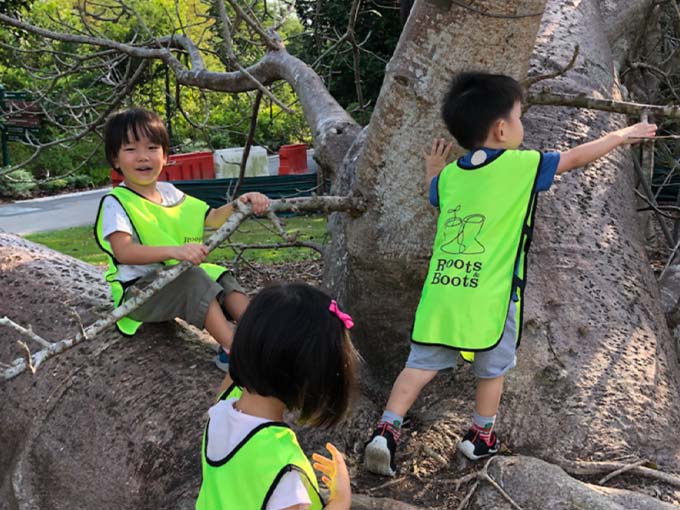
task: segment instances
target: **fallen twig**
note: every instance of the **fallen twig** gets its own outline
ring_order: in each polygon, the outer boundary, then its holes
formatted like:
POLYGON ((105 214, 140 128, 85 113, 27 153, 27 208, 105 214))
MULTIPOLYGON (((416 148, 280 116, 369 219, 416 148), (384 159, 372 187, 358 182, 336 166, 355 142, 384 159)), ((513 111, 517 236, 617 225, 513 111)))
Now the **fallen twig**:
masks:
POLYGON ((485 480, 493 486, 516 510, 523 510, 521 506, 517 504, 507 492, 493 479, 488 472, 488 467, 490 464, 496 457, 491 457, 486 463, 483 468, 479 473, 481 479, 485 480))
POLYGON ((44 347, 50 347, 51 343, 33 332, 31 328, 25 328, 5 316, 5 317, 0 318, 0 325, 4 325, 16 330, 44 347))
POLYGON ((475 481, 475 482, 468 493, 466 495, 459 505, 456 510, 463 510, 467 505, 472 496, 473 496, 479 485, 479 481, 475 481))
POLYGON ((559 466, 566 472, 572 475, 589 476, 612 472, 627 467, 629 472, 644 477, 659 480, 675 487, 680 487, 680 477, 678 476, 654 469, 617 462, 597 461, 571 461, 563 459, 555 463, 559 466))
POLYGON ((632 469, 636 467, 639 467, 649 462, 645 459, 643 459, 631 464, 626 465, 604 477, 600 480, 598 482, 599 485, 602 485, 611 479, 632 469))
POLYGON ((395 485, 405 480, 407 477, 404 476, 402 477, 390 480, 384 483, 377 486, 371 488, 366 491, 370 493, 383 489, 384 489, 393 485, 395 485))

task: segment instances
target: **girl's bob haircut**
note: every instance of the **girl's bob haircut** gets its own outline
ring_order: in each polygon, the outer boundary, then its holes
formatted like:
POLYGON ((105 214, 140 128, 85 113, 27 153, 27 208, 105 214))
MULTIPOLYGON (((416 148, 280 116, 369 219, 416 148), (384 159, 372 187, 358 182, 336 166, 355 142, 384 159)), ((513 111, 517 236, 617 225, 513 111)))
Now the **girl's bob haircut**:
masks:
POLYGON ((230 374, 235 383, 253 393, 279 399, 291 410, 300 410, 300 420, 310 425, 328 427, 338 423, 348 408, 355 385, 357 354, 342 321, 329 310, 331 299, 321 290, 302 283, 278 283, 265 288, 252 300, 237 327, 230 355, 230 374))

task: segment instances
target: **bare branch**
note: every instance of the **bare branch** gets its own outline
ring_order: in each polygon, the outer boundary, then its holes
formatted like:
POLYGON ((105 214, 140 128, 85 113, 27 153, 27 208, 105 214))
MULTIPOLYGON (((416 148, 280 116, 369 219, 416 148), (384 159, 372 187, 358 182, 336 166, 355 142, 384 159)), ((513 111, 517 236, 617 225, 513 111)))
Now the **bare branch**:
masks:
POLYGON ((274 51, 279 49, 279 43, 270 37, 266 32, 254 18, 252 18, 244 11, 236 0, 227 0, 238 15, 250 26, 258 33, 269 49, 274 51))
POLYGON ((553 93, 548 90, 544 90, 539 93, 530 94, 526 97, 528 105, 557 106, 591 109, 629 115, 636 117, 640 117, 645 110, 657 117, 673 118, 676 119, 680 118, 680 106, 670 105, 650 105, 637 103, 590 97, 583 94, 577 95, 559 94, 553 93))
POLYGON ((44 347, 50 347, 51 343, 38 335, 31 330, 30 326, 28 329, 16 323, 7 317, 0 318, 0 325, 4 325, 13 329, 19 332, 23 335, 29 338, 44 347))
POLYGON ((239 169, 239 176, 232 194, 232 199, 236 198, 244 178, 248 159, 256 130, 258 117, 262 96, 262 91, 258 90, 253 104, 248 135, 246 141, 243 151, 239 169))
POLYGON ((565 66, 552 73, 548 73, 542 74, 525 79, 521 84, 525 89, 529 89, 533 85, 541 81, 552 79, 556 78, 563 75, 571 69, 573 68, 580 52, 580 46, 577 44, 574 49, 574 51, 570 60, 565 66))

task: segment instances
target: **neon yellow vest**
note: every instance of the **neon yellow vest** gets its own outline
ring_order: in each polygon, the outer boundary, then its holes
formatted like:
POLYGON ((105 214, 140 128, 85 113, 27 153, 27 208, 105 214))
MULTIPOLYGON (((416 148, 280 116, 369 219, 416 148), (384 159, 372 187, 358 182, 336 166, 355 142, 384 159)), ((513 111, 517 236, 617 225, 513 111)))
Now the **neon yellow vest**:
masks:
MULTIPOLYGON (((178 204, 167 206, 154 203, 128 188, 119 185, 101 199, 95 225, 95 238, 99 247, 107 255, 109 266, 104 278, 109 283, 115 307, 121 306, 123 299, 125 288, 117 278, 119 269, 110 244, 102 236, 102 205, 105 198, 111 196, 117 200, 125 211, 142 245, 155 246, 175 246, 191 243, 202 243, 205 218, 209 210, 208 204, 186 194, 178 204)), ((123 335, 133 335, 142 323, 126 316, 117 322, 117 327, 123 335)), ((200 265, 214 281, 228 270, 220 266, 205 263, 200 265)), ((178 264, 178 260, 169 260, 162 263, 166 265, 178 264)))
MULTIPOLYGON (((207 459, 207 425, 204 433, 202 449, 202 470, 203 478, 195 510, 265 510, 267 503, 280 479, 287 471, 296 470, 305 484, 311 501, 311 510, 321 510, 325 505, 319 493, 318 484, 311 465, 301 448, 293 431, 285 423, 269 422, 257 427, 249 434, 246 441, 240 444, 223 459, 215 462, 207 459)), ((233 385, 220 398, 221 400, 240 397, 241 389, 233 385)))
POLYGON ((411 340, 416 343, 440 345, 466 351, 481 351, 493 348, 501 339, 513 289, 517 291, 518 301, 517 340, 521 330, 521 303, 526 265, 526 253, 529 247, 536 199, 535 186, 542 153, 535 151, 507 150, 486 164, 471 170, 465 169, 455 162, 447 166, 440 175, 438 185, 440 204, 440 214, 430 266, 416 313, 411 340))

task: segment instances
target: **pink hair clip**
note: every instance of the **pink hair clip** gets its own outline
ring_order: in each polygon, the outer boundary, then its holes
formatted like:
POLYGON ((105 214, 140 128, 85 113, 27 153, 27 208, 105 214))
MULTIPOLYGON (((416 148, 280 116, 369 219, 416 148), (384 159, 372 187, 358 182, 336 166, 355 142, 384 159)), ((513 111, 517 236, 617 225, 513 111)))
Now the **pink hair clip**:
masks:
POLYGON ((354 324, 352 319, 350 315, 345 313, 340 310, 336 301, 332 299, 329 306, 329 311, 337 316, 343 323, 346 329, 351 329, 354 324))

